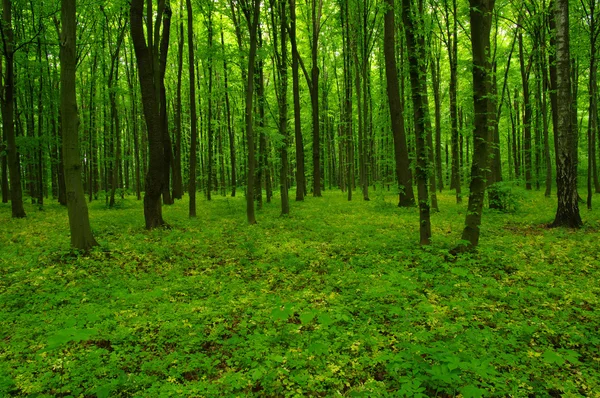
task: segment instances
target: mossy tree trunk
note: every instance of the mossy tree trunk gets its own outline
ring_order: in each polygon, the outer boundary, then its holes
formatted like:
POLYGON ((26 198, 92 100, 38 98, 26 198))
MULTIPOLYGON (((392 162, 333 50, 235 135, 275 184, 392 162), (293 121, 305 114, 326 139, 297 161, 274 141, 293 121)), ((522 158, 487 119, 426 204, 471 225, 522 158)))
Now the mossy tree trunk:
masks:
POLYGON ((83 186, 79 143, 78 128, 79 123, 76 96, 76 0, 62 0, 61 11, 61 23, 60 58, 61 70, 60 74, 61 84, 61 112, 63 139, 62 143, 68 213, 71 237, 71 244, 74 248, 87 251, 97 244, 92 234, 83 186))

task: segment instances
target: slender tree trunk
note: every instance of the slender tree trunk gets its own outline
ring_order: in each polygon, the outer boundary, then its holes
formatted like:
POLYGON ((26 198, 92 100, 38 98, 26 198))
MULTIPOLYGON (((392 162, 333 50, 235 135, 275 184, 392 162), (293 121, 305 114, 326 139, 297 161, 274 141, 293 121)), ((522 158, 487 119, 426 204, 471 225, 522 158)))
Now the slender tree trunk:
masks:
POLYGON ((528 82, 531 62, 526 65, 523 52, 523 42, 522 33, 519 33, 519 56, 521 69, 521 73, 523 96, 524 117, 523 118, 523 128, 524 132, 523 141, 524 168, 525 174, 526 190, 532 190, 532 162, 531 139, 531 121, 532 113, 529 95, 529 86, 528 82))
POLYGON ((556 25, 556 62, 557 114, 557 153, 556 158, 557 168, 557 190, 558 204, 556 216, 552 227, 564 226, 574 228, 581 228, 582 222, 579 211, 577 185, 577 147, 578 143, 577 126, 573 124, 573 103, 571 83, 569 36, 569 9, 568 0, 556 0, 554 7, 554 17, 556 25))
POLYGON ((6 67, 2 99, 2 116, 3 128, 7 144, 7 151, 8 167, 10 178, 10 186, 12 218, 22 218, 26 216, 23 204, 21 181, 19 154, 17 150, 15 137, 14 122, 14 105, 15 101, 14 96, 15 89, 14 80, 14 36, 12 26, 12 13, 10 0, 3 0, 3 21, 2 34, 6 67))
POLYGON ((183 195, 182 157, 181 140, 182 142, 182 89, 183 55, 184 42, 183 3, 181 1, 181 20, 179 28, 178 43, 178 58, 176 96, 176 101, 174 118, 175 130, 175 144, 173 153, 172 186, 172 195, 173 199, 181 199, 183 195))
POLYGON ((434 100, 435 116, 435 171, 437 187, 440 192, 442 192, 443 188, 442 158, 441 129, 441 106, 440 83, 440 79, 439 77, 441 73, 440 64, 440 57, 439 53, 432 57, 432 61, 431 69, 434 100))
POLYGON ((319 102, 319 80, 320 70, 318 64, 318 50, 322 10, 323 4, 323 0, 311 0, 312 8, 312 42, 311 46, 312 58, 311 78, 309 86, 310 90, 312 113, 313 141, 312 146, 313 156, 313 197, 321 197, 321 172, 320 145, 319 102))
POLYGON ((196 217, 196 180, 197 158, 197 138, 198 134, 196 102, 196 92, 195 61, 193 31, 193 12, 191 0, 186 0, 187 16, 188 23, 187 27, 189 71, 189 99, 191 131, 191 139, 189 167, 189 217, 196 217))
POLYGON ((480 228, 486 184, 486 171, 489 165, 488 146, 493 128, 492 123, 494 119, 489 116, 491 112, 495 112, 490 103, 490 96, 492 88, 492 81, 490 59, 490 33, 495 0, 470 0, 470 18, 473 61, 472 73, 473 77, 474 125, 473 135, 474 147, 471 170, 471 177, 469 201, 464 230, 461 239, 469 243, 454 250, 460 251, 477 246, 480 234, 480 228))
POLYGON ((71 244, 75 249, 87 251, 97 244, 92 234, 81 176, 81 170, 76 93, 76 0, 62 0, 61 11, 61 44, 60 48, 61 78, 61 105, 63 140, 63 157, 67 197, 67 203, 71 237, 71 244))
POLYGON ((296 166, 296 201, 303 201, 306 194, 305 159, 304 152, 304 147, 302 134, 299 83, 299 62, 296 38, 296 11, 295 0, 289 0, 290 14, 290 40, 292 52, 292 67, 294 114, 295 138, 296 166))
POLYGON ((236 171, 237 165, 236 159, 235 140, 234 130, 232 124, 231 108, 230 103, 228 79, 228 66, 225 50, 223 30, 221 27, 221 42, 223 53, 224 86, 227 124, 231 169, 231 196, 235 198, 237 183, 237 175, 236 171))
POLYGON ((399 201, 398 206, 403 207, 413 206, 415 202, 410 173, 410 163, 406 140, 404 121, 399 87, 398 72, 395 50, 396 46, 395 33, 395 29, 394 0, 386 0, 387 10, 384 19, 384 48, 387 88, 387 93, 389 104, 394 145, 394 154, 396 174, 399 191, 399 201))
POLYGON ((429 180, 429 168, 428 141, 431 141, 431 129, 427 91, 426 68, 426 54, 424 25, 420 19, 423 14, 423 1, 419 0, 418 6, 411 6, 411 0, 402 0, 403 19, 409 59, 409 70, 411 85, 416 142, 417 158, 416 174, 420 217, 420 245, 426 245, 430 244, 431 232, 429 190, 428 186, 429 180))
POLYGON ((248 8, 243 9, 248 26, 250 35, 250 48, 248 60, 248 67, 246 91, 246 104, 245 113, 246 135, 248 151, 247 191, 246 193, 247 213, 248 224, 256 224, 254 201, 254 194, 255 162, 256 164, 255 153, 253 118, 254 82, 256 55, 257 51, 257 31, 259 22, 260 6, 260 0, 252 0, 252 10, 248 8))
MULTIPOLYGON (((451 129, 451 153, 452 157, 451 170, 451 181, 450 188, 456 190, 456 199, 457 203, 462 203, 461 184, 461 170, 459 162, 459 139, 457 103, 458 82, 458 52, 457 48, 458 44, 457 13, 457 0, 452 0, 452 11, 453 19, 452 32, 450 30, 448 21, 448 52, 450 68, 450 80, 449 85, 450 107, 451 129)), ((444 1, 445 6, 446 20, 449 21, 450 10, 446 0, 444 1)))

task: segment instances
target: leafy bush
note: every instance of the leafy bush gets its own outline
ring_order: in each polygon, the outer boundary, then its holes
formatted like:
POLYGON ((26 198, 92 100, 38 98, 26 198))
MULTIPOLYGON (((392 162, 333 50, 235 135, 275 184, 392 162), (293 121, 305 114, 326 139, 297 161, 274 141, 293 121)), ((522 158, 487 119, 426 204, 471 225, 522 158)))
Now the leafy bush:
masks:
POLYGON ((493 184, 487 188, 488 199, 489 203, 489 208, 509 213, 513 213, 519 210, 521 198, 521 196, 515 191, 513 182, 502 181, 493 184))

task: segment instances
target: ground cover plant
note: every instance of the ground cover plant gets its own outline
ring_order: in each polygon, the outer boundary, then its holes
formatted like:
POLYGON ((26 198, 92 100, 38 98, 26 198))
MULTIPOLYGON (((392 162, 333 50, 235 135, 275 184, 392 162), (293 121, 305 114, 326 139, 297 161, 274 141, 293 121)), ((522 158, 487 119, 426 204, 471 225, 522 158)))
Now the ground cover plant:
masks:
POLYGON ((438 196, 441 212, 432 214, 432 245, 418 248, 417 208, 396 208, 395 196, 380 189, 370 202, 348 201, 342 193, 327 191, 322 198, 309 198, 293 205, 291 216, 281 218, 277 200, 257 212, 258 225, 246 225, 244 198, 214 197, 211 202, 199 201, 197 219, 188 219, 186 199, 164 208, 164 217, 172 229, 143 230, 142 203, 128 195, 110 210, 99 200, 89 204, 93 232, 100 245, 84 256, 70 250, 66 209, 51 203, 41 212, 29 204, 26 219, 10 219, 9 204, 0 204, 0 396, 65 397, 196 396, 348 396, 439 397, 536 396, 600 396, 600 294, 599 210, 582 213, 586 225, 579 230, 545 228, 553 218, 556 200, 516 189, 511 213, 485 210, 479 250, 452 258, 447 252, 455 246, 464 222, 465 204, 457 205, 449 192, 438 196))

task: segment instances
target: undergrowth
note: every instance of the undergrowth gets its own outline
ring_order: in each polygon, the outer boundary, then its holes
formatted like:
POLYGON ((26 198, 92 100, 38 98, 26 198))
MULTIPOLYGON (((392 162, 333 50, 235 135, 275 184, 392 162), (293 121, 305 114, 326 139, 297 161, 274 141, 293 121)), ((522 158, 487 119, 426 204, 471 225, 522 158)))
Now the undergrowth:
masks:
POLYGON ((418 247, 418 210, 396 208, 394 195, 380 190, 371 202, 347 202, 344 194, 328 191, 322 197, 291 204, 291 216, 280 217, 277 199, 257 213, 258 225, 246 225, 243 198, 219 198, 198 202, 198 218, 188 220, 186 199, 164 209, 164 217, 173 229, 144 231, 142 205, 131 196, 119 201, 118 209, 107 209, 102 200, 90 203, 90 220, 100 247, 85 256, 70 251, 66 209, 50 203, 42 213, 31 204, 27 219, 11 220, 9 205, 0 204, 0 396, 67 397, 193 396, 198 397, 236 396, 463 397, 512 396, 519 397, 600 396, 600 294, 599 211, 581 211, 586 224, 580 231, 546 228, 554 215, 555 199, 544 198, 539 192, 518 192, 520 203, 511 213, 485 211, 479 250, 448 261, 447 252, 458 243, 467 204, 457 205, 451 193, 438 194, 440 212, 432 215, 433 245, 418 247))

